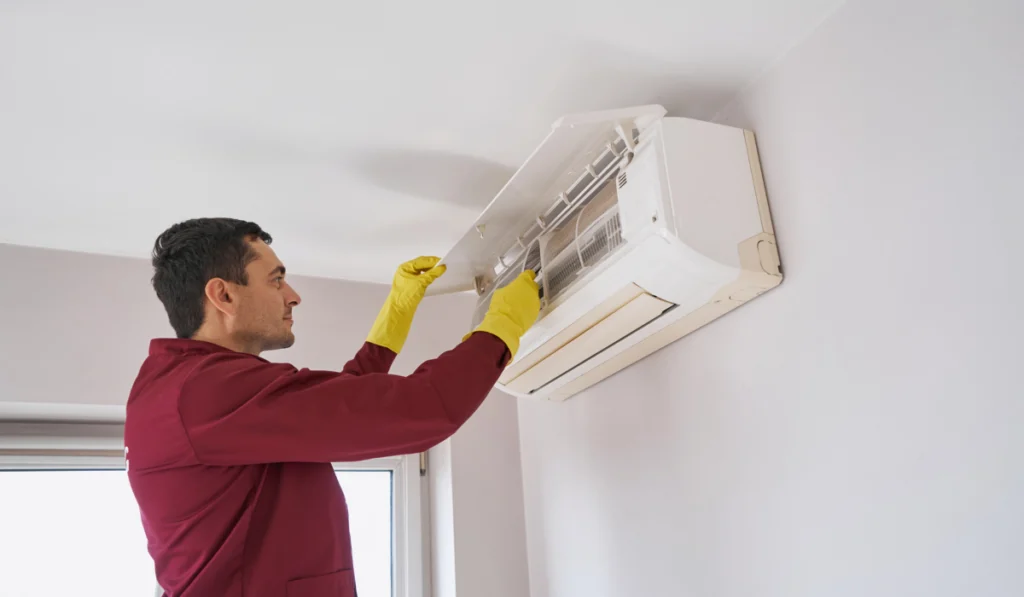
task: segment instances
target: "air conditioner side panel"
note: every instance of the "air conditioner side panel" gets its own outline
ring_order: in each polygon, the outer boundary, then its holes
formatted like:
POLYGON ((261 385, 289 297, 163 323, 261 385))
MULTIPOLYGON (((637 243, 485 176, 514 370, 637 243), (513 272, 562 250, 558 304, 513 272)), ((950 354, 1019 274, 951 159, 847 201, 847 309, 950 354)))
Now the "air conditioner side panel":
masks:
POLYGON ((660 123, 662 149, 676 231, 680 240, 695 250, 721 264, 738 268, 739 260, 736 247, 741 242, 763 231, 754 179, 760 180, 760 169, 753 175, 744 129, 684 118, 664 118, 660 123))

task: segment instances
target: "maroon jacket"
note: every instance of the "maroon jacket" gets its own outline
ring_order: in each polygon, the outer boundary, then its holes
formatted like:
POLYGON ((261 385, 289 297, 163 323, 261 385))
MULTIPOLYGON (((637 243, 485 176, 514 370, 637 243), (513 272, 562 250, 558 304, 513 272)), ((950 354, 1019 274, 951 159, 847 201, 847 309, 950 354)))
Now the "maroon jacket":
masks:
POLYGON ((125 442, 129 481, 138 503, 160 585, 172 597, 353 597, 355 593, 347 508, 331 463, 420 452, 448 438, 470 417, 491 390, 509 357, 505 344, 492 335, 478 332, 454 349, 422 365, 410 377, 387 374, 396 354, 368 342, 341 372, 301 370, 196 340, 154 340, 126 404, 125 442))

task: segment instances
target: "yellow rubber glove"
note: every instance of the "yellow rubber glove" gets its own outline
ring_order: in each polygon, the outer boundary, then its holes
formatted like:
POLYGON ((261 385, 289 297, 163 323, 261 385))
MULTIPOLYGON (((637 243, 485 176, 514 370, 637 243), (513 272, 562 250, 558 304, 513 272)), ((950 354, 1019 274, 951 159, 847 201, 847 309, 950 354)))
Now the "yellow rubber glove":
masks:
POLYGON ((394 277, 391 291, 374 324, 366 341, 387 348, 396 353, 400 352, 408 336, 417 307, 424 296, 427 288, 431 283, 443 274, 446 269, 444 265, 438 265, 440 257, 420 257, 400 265, 394 277))
POLYGON ((534 272, 527 270, 506 286, 495 291, 492 297, 488 310, 479 326, 465 338, 475 332, 486 332, 498 337, 504 342, 514 357, 519 348, 520 339, 539 317, 540 306, 539 287, 535 280, 534 272))

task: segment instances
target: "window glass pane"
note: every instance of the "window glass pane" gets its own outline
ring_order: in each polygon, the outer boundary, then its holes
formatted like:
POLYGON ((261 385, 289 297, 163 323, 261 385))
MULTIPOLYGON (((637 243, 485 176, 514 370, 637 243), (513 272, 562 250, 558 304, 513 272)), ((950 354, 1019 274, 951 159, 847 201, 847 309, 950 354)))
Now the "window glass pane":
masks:
POLYGON ((99 594, 114 597, 154 596, 156 585, 153 563, 148 553, 138 510, 124 470, 74 471, 0 471, 0 560, 3 564, 0 594, 24 597, 99 594))
POLYGON ((349 514, 357 588, 360 597, 392 597, 392 473, 388 471, 346 471, 338 470, 337 475, 346 498, 349 514))
MULTIPOLYGON (((0 471, 0 561, 2 568, 0 594, 24 597, 92 594, 96 590, 109 597, 134 597, 155 595, 156 586, 153 563, 148 553, 137 506, 124 470, 0 471)), ((348 504, 357 584, 360 597, 392 597, 392 473, 388 471, 339 471, 337 475, 348 504)))

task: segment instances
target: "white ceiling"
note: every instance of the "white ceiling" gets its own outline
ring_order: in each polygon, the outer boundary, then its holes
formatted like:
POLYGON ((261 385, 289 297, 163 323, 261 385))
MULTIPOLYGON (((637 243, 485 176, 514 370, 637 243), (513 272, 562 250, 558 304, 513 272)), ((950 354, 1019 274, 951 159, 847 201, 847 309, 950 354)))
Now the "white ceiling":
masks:
POLYGON ((838 5, 839 0, 589 0, 524 0, 499 4, 470 0, 383 2, 294 1, 262 2, 179 2, 6 0, 0 8, 0 242, 116 255, 147 256, 156 234, 175 221, 199 216, 222 215, 256 220, 276 237, 276 247, 291 269, 304 274, 372 281, 388 281, 396 264, 418 254, 444 254, 563 113, 661 102, 673 114, 709 118, 738 90, 806 34, 838 5))

